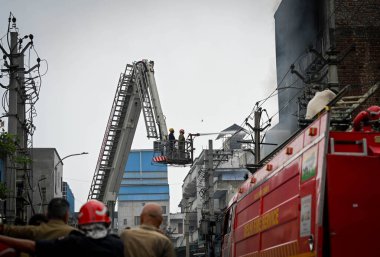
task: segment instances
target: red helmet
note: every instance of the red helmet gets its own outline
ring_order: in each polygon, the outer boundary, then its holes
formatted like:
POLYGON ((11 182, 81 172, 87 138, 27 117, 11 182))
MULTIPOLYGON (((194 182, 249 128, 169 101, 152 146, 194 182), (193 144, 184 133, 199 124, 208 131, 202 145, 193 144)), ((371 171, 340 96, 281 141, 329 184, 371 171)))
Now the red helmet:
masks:
POLYGON ((93 223, 107 223, 107 224, 111 223, 110 217, 109 216, 107 207, 101 202, 97 200, 90 200, 82 206, 78 215, 78 225, 81 225, 93 223))
POLYGON ((184 129, 180 129, 179 132, 181 133, 185 133, 184 129))

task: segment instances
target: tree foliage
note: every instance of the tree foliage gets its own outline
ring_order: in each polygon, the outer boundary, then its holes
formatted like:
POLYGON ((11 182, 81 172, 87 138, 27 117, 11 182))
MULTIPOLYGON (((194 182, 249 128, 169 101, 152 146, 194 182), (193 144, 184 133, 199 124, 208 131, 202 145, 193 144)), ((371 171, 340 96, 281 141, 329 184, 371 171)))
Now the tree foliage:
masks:
MULTIPOLYGON (((24 154, 18 153, 18 140, 16 136, 3 131, 3 132, 0 133, 0 159, 4 160, 5 163, 8 157, 11 163, 7 164, 10 166, 16 166, 16 164, 23 165, 27 165, 25 164, 31 163, 31 159, 27 156, 24 154)), ((0 182, 0 199, 5 199, 8 193, 8 190, 5 183, 4 182, 0 182)))
POLYGON ((13 157, 15 154, 17 150, 17 143, 16 136, 8 133, 7 132, 3 132, 1 133, 0 134, 0 157, 4 159, 4 158, 9 157, 13 157))

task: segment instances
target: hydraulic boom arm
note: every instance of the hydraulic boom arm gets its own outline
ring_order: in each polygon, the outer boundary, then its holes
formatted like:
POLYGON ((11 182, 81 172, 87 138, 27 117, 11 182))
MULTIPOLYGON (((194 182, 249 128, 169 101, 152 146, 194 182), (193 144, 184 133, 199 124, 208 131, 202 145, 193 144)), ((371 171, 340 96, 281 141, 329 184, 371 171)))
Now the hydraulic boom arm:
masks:
POLYGON ((126 66, 125 72, 121 74, 113 103, 106 129, 97 163, 88 198, 89 199, 97 199, 109 205, 110 209, 116 200, 122 178, 135 133, 141 110, 143 111, 147 132, 148 138, 165 139, 167 136, 167 129, 159 98, 154 76, 153 61, 143 60, 126 66))

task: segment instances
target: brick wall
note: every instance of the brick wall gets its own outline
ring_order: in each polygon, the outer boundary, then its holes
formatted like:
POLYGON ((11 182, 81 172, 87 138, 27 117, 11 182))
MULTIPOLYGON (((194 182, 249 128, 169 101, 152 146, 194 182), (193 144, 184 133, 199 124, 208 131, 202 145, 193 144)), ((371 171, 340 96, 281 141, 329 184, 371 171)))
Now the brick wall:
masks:
MULTIPOLYGON (((361 85, 363 93, 371 86, 380 81, 380 0, 335 0, 335 40, 336 50, 342 53, 355 43, 356 49, 350 52, 338 66, 338 75, 340 84, 344 86, 348 84, 361 85)), ((376 104, 380 105, 380 89, 377 94, 369 100, 368 105, 376 104)))

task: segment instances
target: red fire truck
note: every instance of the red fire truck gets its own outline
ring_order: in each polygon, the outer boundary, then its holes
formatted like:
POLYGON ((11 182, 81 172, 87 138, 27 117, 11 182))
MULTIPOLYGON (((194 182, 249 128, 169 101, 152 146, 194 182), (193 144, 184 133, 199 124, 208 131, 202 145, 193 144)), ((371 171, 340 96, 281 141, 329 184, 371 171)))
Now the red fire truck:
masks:
POLYGON ((244 182, 230 202, 225 215, 223 232, 222 257, 243 257, 328 256, 334 257, 343 256, 380 256, 380 132, 339 132, 330 130, 330 112, 326 111, 282 148, 274 157, 244 182))

